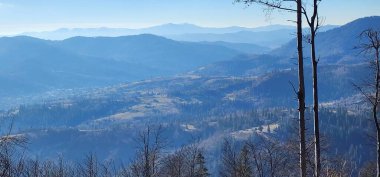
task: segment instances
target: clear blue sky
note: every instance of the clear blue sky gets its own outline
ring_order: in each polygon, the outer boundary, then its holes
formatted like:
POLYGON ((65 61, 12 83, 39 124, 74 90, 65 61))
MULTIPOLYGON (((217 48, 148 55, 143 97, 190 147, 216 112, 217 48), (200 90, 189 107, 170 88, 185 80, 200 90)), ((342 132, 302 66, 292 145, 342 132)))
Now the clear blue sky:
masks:
MULTIPOLYGON (((15 33, 29 31, 36 31, 51 30, 63 27, 69 28, 80 27, 120 27, 137 28, 150 26, 167 23, 191 23, 203 26, 217 27, 228 26, 242 26, 251 27, 268 25, 273 24, 292 24, 286 20, 292 20, 295 15, 282 12, 276 12, 272 14, 270 18, 266 17, 262 9, 258 7, 247 7, 242 4, 234 4, 232 0, 0 0, 0 33, 15 33)), ((321 12, 321 16, 325 17, 325 24, 343 24, 358 18, 366 16, 380 15, 380 0, 322 0, 320 8, 321 12)))

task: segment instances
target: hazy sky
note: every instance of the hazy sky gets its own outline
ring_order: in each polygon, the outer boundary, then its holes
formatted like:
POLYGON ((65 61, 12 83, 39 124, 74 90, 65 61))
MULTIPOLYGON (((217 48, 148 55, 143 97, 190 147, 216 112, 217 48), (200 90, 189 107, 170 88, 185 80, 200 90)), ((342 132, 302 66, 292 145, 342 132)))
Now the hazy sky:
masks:
MULTIPOLYGON (((0 34, 12 33, 16 33, 28 31, 38 31, 51 30, 63 27, 69 28, 80 27, 120 27, 137 28, 150 26, 167 23, 190 23, 199 25, 212 27, 239 26, 251 27, 268 25, 273 24, 293 24, 287 20, 294 20, 294 14, 290 14, 285 12, 274 12, 269 19, 260 7, 247 7, 242 4, 236 4, 232 2, 235 0, 0 0, 0 34)), ((321 16, 325 17, 325 24, 343 24, 358 18, 366 16, 380 15, 380 0, 322 0, 320 8, 321 12, 321 16)))

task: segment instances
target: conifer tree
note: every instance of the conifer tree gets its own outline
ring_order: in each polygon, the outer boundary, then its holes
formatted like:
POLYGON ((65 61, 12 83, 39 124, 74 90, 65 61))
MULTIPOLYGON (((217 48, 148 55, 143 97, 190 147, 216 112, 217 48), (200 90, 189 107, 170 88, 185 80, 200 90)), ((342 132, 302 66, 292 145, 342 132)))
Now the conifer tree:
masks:
POLYGON ((195 175, 197 177, 207 177, 211 175, 208 172, 208 170, 205 164, 206 164, 206 163, 205 159, 202 153, 200 152, 199 152, 196 158, 195 175))

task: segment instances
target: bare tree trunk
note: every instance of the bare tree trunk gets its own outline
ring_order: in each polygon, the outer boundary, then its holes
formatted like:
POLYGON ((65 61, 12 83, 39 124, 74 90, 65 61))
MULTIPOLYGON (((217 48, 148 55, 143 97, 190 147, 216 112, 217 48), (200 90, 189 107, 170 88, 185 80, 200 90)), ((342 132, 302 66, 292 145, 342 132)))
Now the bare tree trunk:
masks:
MULTIPOLYGON (((379 125, 377 119, 377 104, 374 104, 373 107, 373 119, 375 120, 377 136, 377 144, 376 142, 377 146, 377 176, 380 177, 380 132, 379 125)), ((376 96, 378 93, 378 89, 376 89, 376 96)), ((376 78, 377 80, 378 78, 378 72, 376 78)), ((377 86, 379 85, 377 84, 376 84, 377 86)), ((377 99, 377 96, 376 97, 377 99)))
MULTIPOLYGON (((312 64, 313 82, 313 97, 314 107, 313 105, 314 113, 314 130, 315 150, 315 176, 318 177, 320 176, 321 165, 320 158, 320 140, 319 133, 320 135, 319 128, 319 112, 318 89, 318 83, 317 62, 315 59, 315 45, 313 42, 312 47, 312 56, 313 60, 312 64)), ((312 35, 312 39, 313 38, 316 36, 312 35)))
POLYGON ((297 37, 298 59, 298 77, 299 81, 298 100, 299 104, 298 108, 299 112, 299 120, 300 152, 300 176, 302 177, 306 177, 306 153, 305 126, 305 95, 304 76, 303 55, 303 47, 302 40, 303 42, 302 27, 302 0, 297 0, 297 37))
POLYGON ((296 19, 297 27, 297 38, 298 60, 298 72, 299 86, 297 94, 298 99, 299 121, 299 131, 300 145, 299 143, 300 149, 299 155, 300 161, 300 177, 306 177, 307 170, 306 161, 306 140, 305 133, 306 129, 305 124, 305 92, 304 75, 303 52, 303 46, 302 21, 302 17, 304 14, 307 15, 306 12, 303 12, 304 8, 303 7, 302 0, 281 0, 283 1, 278 0, 274 1, 256 0, 235 0, 235 2, 243 2, 247 4, 250 3, 257 3, 263 5, 272 9, 278 9, 297 13, 297 21, 296 19), (297 8, 295 9, 285 7, 280 4, 286 1, 291 1, 297 3, 297 8))
POLYGON ((376 81, 375 90, 376 88, 375 98, 373 106, 373 118, 375 122, 377 134, 377 177, 380 177, 380 128, 377 116, 377 109, 379 98, 379 90, 380 74, 379 55, 379 50, 377 47, 376 52, 376 81))
POLYGON ((315 153, 315 170, 314 175, 317 177, 321 176, 320 175, 321 168, 320 155, 320 140, 319 133, 320 135, 319 128, 319 110, 318 89, 318 60, 316 56, 316 50, 315 43, 316 43, 315 39, 317 30, 319 26, 318 15, 318 0, 314 0, 314 5, 313 3, 314 8, 312 17, 311 18, 311 22, 309 23, 311 35, 311 52, 312 66, 313 88, 313 97, 314 125, 314 135, 315 149, 314 147, 315 153))
POLYGON ((360 44, 356 49, 362 49, 361 53, 362 52, 368 54, 372 53, 372 49, 375 55, 374 68, 375 77, 374 80, 374 84, 371 82, 365 84, 368 86, 359 87, 361 86, 356 86, 362 94, 372 106, 372 117, 375 125, 377 138, 376 137, 377 151, 377 174, 376 176, 380 177, 380 127, 377 112, 379 103, 380 81, 380 60, 379 56, 380 44, 380 31, 376 31, 372 29, 364 30, 360 35, 361 39, 365 39, 365 43, 360 44), (368 87, 371 89, 368 92, 368 87), (374 87, 372 90, 372 85, 374 87))

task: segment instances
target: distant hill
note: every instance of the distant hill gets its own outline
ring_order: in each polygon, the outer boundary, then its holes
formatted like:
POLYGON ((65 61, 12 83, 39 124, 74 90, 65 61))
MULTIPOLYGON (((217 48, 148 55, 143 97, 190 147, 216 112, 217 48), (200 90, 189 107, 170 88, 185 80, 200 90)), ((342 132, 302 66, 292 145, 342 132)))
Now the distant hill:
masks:
MULTIPOLYGON (((225 27, 203 27, 188 23, 178 24, 168 23, 170 24, 166 24, 140 29, 136 29, 135 32, 142 33, 147 33, 166 36, 170 35, 174 35, 190 33, 208 33, 219 34, 235 32, 242 31, 246 31, 267 30, 272 30, 268 27, 260 27, 260 29, 256 28, 251 28, 235 26, 225 27)), ((284 26, 280 25, 285 28, 288 26, 284 26)), ((278 29, 281 26, 277 26, 278 29)))
MULTIPOLYGON (((291 59, 295 51, 295 46, 293 41, 276 50, 271 51, 270 54, 258 55, 261 51, 266 52, 268 48, 246 43, 229 43, 221 41, 215 42, 185 42, 177 41, 154 35, 144 34, 139 35, 116 37, 75 37, 60 41, 51 41, 28 37, 8 37, 0 38, 0 82, 3 83, 0 87, 1 94, 10 96, 44 92, 56 89, 99 87, 125 82, 134 81, 158 77, 167 77, 190 72, 192 74, 204 76, 259 76, 266 73, 294 67, 295 60, 291 59)), ((362 62, 352 49, 357 39, 354 34, 366 28, 379 26, 379 17, 369 17, 360 19, 343 26, 319 33, 319 41, 321 64, 358 63, 362 62), (343 37, 338 39, 337 34, 343 37)), ((263 31, 268 34, 274 31, 263 31)), ((240 32, 249 34, 254 32, 240 32)))
POLYGON ((176 35, 171 35, 167 37, 175 40, 184 41, 190 41, 194 42, 205 41, 213 42, 218 41, 222 41, 234 43, 249 43, 263 46, 268 47, 272 49, 278 47, 287 42, 293 38, 294 29, 279 29, 281 30, 269 31, 261 31, 257 32, 247 31, 242 31, 230 33, 217 34, 211 33, 192 33, 176 35))
MULTIPOLYGON (((359 50, 355 50, 354 47, 360 43, 359 34, 364 30, 371 28, 378 29, 380 30, 380 17, 368 17, 364 18, 361 18, 340 27, 330 26, 333 29, 318 33, 317 40, 317 48, 318 52, 317 54, 320 58, 320 65, 326 64, 328 65, 335 64, 359 64, 367 61, 367 57, 359 54, 359 50)), ((191 72, 192 74, 196 74, 204 76, 253 76, 264 74, 262 73, 290 68, 294 68, 296 63, 296 40, 294 39, 282 47, 273 50, 263 55, 242 55, 236 56, 233 60, 216 62, 206 66, 203 66, 191 72)), ((306 66, 310 65, 310 46, 308 43, 304 43, 304 52, 306 66)))
MULTIPOLYGON (((30 36, 43 39, 57 40, 61 40, 79 36, 86 37, 116 37, 129 35, 152 34, 166 37, 171 39, 184 41, 197 42, 205 41, 212 42, 220 41, 232 43, 248 43, 273 48, 271 49, 278 47, 292 39, 296 27, 287 25, 271 25, 251 28, 235 26, 227 27, 203 27, 187 23, 179 24, 174 24, 170 23, 161 25, 138 29, 118 28, 71 28, 73 29, 66 28, 62 28, 54 31, 32 32, 23 33, 22 35, 30 36)), ((326 25, 321 28, 321 31, 331 30, 337 26, 332 25, 326 25)))
POLYGON ((102 86, 124 82, 130 80, 137 80, 146 78, 159 73, 159 71, 155 71, 148 67, 124 61, 108 60, 103 58, 78 55, 56 47, 50 44, 50 41, 46 41, 34 38, 26 37, 14 37, 12 38, 0 38, 0 84, 0 93, 2 96, 23 95, 56 89, 85 87, 102 86))
POLYGON ((21 95, 57 89, 85 87, 97 87, 150 78, 152 77, 169 76, 189 71, 201 66, 219 61, 228 60, 239 54, 240 52, 218 45, 204 44, 184 42, 179 42, 152 35, 138 35, 136 36, 91 38, 79 37, 69 39, 62 41, 51 41, 22 36, 18 37, 8 37, 0 38, 0 95, 4 96, 21 95))
POLYGON ((46 39, 60 40, 78 36, 89 37, 115 37, 128 35, 149 34, 153 34, 163 36, 178 35, 182 34, 197 33, 209 33, 216 34, 233 33, 243 31, 260 32, 269 31, 273 31, 285 29, 293 29, 293 26, 281 25, 272 25, 253 28, 241 27, 236 26, 226 27, 203 27, 191 24, 186 23, 180 24, 176 24, 170 23, 161 25, 138 29, 120 28, 105 28, 107 27, 99 28, 63 28, 52 31, 35 32, 31 32, 23 33, 22 35, 30 36, 39 38, 46 39))
MULTIPOLYGON (((357 59, 362 57, 358 57, 359 50, 353 50, 360 42, 359 36, 361 32, 367 29, 371 28, 375 29, 380 30, 380 16, 374 16, 372 17, 367 17, 358 19, 340 27, 338 27, 328 31, 318 33, 317 40, 317 55, 321 57, 321 63, 355 63, 357 59)), ((293 40, 288 43, 270 53, 280 56, 294 56, 296 53, 296 40, 293 40)), ((304 42, 305 48, 304 52, 306 57, 310 56, 309 44, 305 43, 304 42)))
POLYGON ((246 43, 232 43, 220 41, 215 41, 217 42, 199 42, 201 43, 213 45, 219 46, 223 46, 240 52, 243 54, 264 54, 270 51, 271 50, 270 48, 254 44, 246 43))
MULTIPOLYGON (((243 30, 235 32, 221 33, 188 33, 173 35, 168 35, 169 38, 182 41, 194 41, 192 42, 207 41, 212 42, 219 41, 223 41, 233 43, 247 43, 254 44, 262 46, 273 49, 280 47, 290 41, 294 37, 295 31, 295 27, 291 26, 275 25, 270 25, 272 26, 261 27, 249 30, 243 30)), ((334 25, 327 25, 321 27, 320 31, 327 31, 338 27, 334 25)))
POLYGON ((55 42, 54 45, 58 47, 77 54, 85 56, 97 57, 110 59, 118 61, 125 61, 148 66, 154 69, 166 71, 169 74, 174 74, 189 70, 195 67, 218 61, 227 60, 240 53, 232 49, 227 48, 223 46, 207 44, 183 42, 179 42, 153 35, 144 34, 140 35, 119 37, 98 37, 94 38, 84 37, 76 37, 61 41, 55 42))
POLYGON ((209 65, 203 66, 195 70, 190 72, 190 74, 194 74, 204 76, 254 76, 261 75, 264 73, 270 72, 275 70, 287 68, 292 66, 288 62, 280 63, 283 59, 280 57, 274 56, 267 54, 262 55, 241 55, 237 56, 232 60, 216 62, 209 65))
POLYGON ((174 24, 170 23, 151 27, 138 29, 118 28, 74 28, 72 29, 64 28, 53 31, 37 32, 31 32, 23 33, 22 35, 30 36, 43 39, 57 40, 61 40, 79 36, 86 37, 116 37, 129 35, 152 34, 166 37, 171 39, 178 40, 195 42, 206 41, 212 42, 219 41, 238 43, 249 43, 274 48, 289 41, 292 37, 290 33, 295 30, 293 26, 281 25, 273 25, 251 28, 235 26, 227 27, 203 27, 187 23, 179 24, 174 24))

